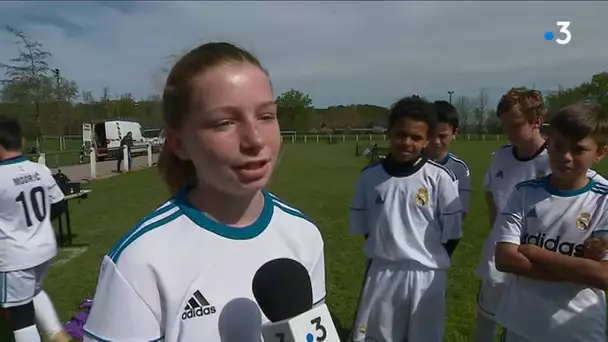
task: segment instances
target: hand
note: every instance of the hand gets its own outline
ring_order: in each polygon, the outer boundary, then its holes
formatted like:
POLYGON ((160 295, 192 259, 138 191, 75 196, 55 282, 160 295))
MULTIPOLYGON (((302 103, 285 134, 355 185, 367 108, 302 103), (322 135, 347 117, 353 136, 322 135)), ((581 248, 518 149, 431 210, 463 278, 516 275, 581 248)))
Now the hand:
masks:
POLYGON ((537 246, 530 244, 523 244, 518 247, 518 252, 528 258, 539 249, 541 248, 537 246))
POLYGON ((601 261, 605 256, 608 251, 608 237, 594 237, 596 238, 591 238, 585 241, 584 244, 585 247, 583 256, 586 258, 597 261, 601 261))

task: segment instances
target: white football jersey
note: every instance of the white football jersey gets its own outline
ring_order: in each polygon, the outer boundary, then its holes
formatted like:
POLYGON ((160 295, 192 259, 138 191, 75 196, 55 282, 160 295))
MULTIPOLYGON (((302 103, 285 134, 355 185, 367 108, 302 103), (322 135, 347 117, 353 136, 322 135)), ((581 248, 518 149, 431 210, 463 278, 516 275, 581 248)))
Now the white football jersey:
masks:
MULTIPOLYGON (((498 241, 515 244, 533 244, 554 252, 574 257, 582 257, 584 248, 583 243, 599 231, 608 232, 608 186, 592 180, 583 189, 570 191, 558 190, 550 186, 548 177, 520 183, 513 192, 508 203, 497 218, 498 241)), ((604 291, 568 282, 546 282, 509 274, 506 283, 506 287, 496 314, 496 320, 507 329, 531 341, 543 341, 566 342, 574 341, 599 342, 606 342, 606 299, 604 291)))
POLYGON ((462 209, 458 194, 457 182, 453 173, 443 166, 422 157, 414 166, 406 170, 393 170, 389 160, 371 165, 364 169, 358 181, 350 211, 350 233, 368 235, 364 247, 365 254, 370 258, 390 261, 409 262, 413 268, 446 269, 450 267, 450 258, 443 245, 449 240, 460 239, 462 235, 462 209))
MULTIPOLYGON (((508 145, 501 148, 494 153, 490 166, 485 176, 485 187, 486 191, 491 193, 498 212, 504 207, 512 191, 518 183, 532 179, 541 178, 551 173, 549 159, 545 144, 533 157, 525 159, 518 158, 515 154, 515 150, 512 145, 508 145)), ((476 270, 477 276, 483 280, 489 280, 494 283, 500 283, 504 281, 505 274, 495 269, 494 255, 498 232, 493 228, 485 241, 482 250, 481 258, 476 270)), ((587 176, 601 183, 607 183, 606 179, 593 170, 588 170, 587 176)))
POLYGON ((0 272, 6 272, 31 268, 46 262, 55 256, 57 251, 56 239, 50 218, 51 204, 61 201, 64 197, 63 193, 55 181, 51 172, 45 165, 29 161, 23 155, 15 158, 7 159, 0 162, 0 272))
POLYGON ((87 341, 143 341, 188 342, 193 341, 226 342, 261 341, 261 324, 268 321, 257 305, 252 290, 252 280, 257 270, 268 261, 279 258, 291 258, 305 266, 310 275, 315 303, 323 302, 326 294, 323 243, 320 231, 301 211, 286 204, 270 193, 264 191, 265 205, 261 215, 252 225, 240 228, 231 227, 214 221, 198 210, 189 202, 186 191, 182 191, 151 214, 120 240, 103 260, 92 308, 85 327, 87 341))
POLYGON ((460 201, 461 199, 463 213, 468 213, 470 205, 471 177, 470 169, 466 163, 455 155, 453 153, 449 152, 444 160, 437 162, 450 170, 455 176, 458 182, 458 186, 460 201))

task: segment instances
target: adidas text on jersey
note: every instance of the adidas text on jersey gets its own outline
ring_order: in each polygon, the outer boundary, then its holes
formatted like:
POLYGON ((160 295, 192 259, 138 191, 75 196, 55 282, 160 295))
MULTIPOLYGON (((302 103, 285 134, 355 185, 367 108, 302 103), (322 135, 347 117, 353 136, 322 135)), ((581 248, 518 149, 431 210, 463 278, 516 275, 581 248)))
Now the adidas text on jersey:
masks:
POLYGON ((552 237, 548 237, 545 233, 538 233, 534 234, 523 234, 521 244, 530 244, 535 245, 547 250, 559 253, 563 255, 582 257, 584 252, 584 244, 577 244, 573 242, 561 241, 561 236, 552 237))
POLYGON ((215 306, 211 305, 205 297, 201 294, 199 290, 196 290, 188 301, 186 305, 182 314, 182 320, 185 320, 197 317, 201 317, 215 314, 216 310, 215 306))

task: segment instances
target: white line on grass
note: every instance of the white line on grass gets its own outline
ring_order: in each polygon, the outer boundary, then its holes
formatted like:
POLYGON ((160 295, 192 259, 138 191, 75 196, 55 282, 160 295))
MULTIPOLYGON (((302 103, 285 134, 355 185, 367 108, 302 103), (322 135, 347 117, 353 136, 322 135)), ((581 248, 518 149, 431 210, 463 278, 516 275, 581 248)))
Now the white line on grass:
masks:
POLYGON ((85 246, 83 247, 77 247, 69 248, 62 250, 64 251, 60 257, 56 259, 52 262, 52 265, 56 267, 59 266, 66 264, 72 260, 76 258, 88 250, 89 247, 85 246))

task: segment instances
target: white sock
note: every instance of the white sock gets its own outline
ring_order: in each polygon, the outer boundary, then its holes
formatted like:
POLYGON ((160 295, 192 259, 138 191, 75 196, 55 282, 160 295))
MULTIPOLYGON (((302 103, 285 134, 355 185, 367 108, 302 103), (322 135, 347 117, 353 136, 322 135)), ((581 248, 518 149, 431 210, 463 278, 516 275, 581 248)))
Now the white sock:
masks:
POLYGON ((492 342, 496 340, 497 323, 483 314, 477 311, 476 329, 474 337, 474 342, 492 342))
POLYGON ((34 298, 33 301, 36 319, 37 324, 44 333, 49 336, 52 336, 63 329, 63 327, 59 320, 58 316, 55 310, 50 298, 44 291, 40 291, 34 298))
POLYGON ((39 333, 35 325, 34 325, 15 331, 14 332, 15 342, 41 342, 40 334, 39 333))

